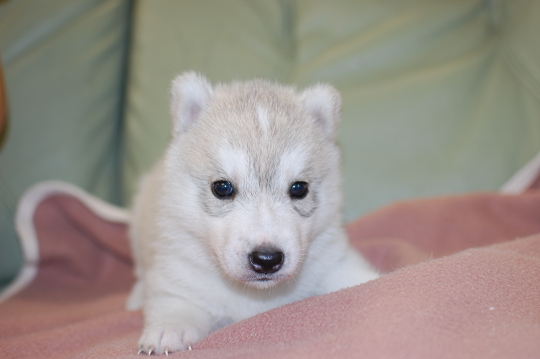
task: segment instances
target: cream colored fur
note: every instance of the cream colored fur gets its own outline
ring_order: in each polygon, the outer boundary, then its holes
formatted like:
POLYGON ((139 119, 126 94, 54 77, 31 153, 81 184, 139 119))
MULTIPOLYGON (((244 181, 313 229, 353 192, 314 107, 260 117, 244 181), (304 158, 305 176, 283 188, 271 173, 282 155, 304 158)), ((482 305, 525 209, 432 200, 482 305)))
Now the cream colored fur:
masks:
POLYGON ((355 285, 376 278, 377 274, 349 244, 343 228, 341 210, 342 204, 339 151, 334 141, 340 112, 340 96, 332 86, 320 84, 299 92, 292 88, 261 80, 212 87, 203 76, 190 72, 175 78, 171 90, 171 109, 173 120, 173 138, 164 156, 142 182, 134 203, 131 237, 138 279, 128 302, 129 309, 144 308, 144 329, 139 343, 141 352, 160 354, 185 349, 196 343, 218 328, 293 301, 355 285), (260 246, 270 246, 284 252, 283 264, 277 272, 264 274, 255 272, 248 261, 249 254, 260 246), (211 192, 212 183, 224 180, 232 183, 236 192, 232 199, 219 199, 211 192), (308 182, 308 195, 302 199, 294 199, 289 194, 290 185, 299 181, 308 182))

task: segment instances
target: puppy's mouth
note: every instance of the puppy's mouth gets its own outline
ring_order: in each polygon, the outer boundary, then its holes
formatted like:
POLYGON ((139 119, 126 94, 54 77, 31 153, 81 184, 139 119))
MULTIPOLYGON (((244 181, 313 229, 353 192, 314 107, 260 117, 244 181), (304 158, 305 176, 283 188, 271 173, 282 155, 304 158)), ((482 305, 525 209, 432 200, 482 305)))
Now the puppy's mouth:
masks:
POLYGON ((275 275, 256 275, 252 277, 248 278, 248 281, 253 282, 276 282, 276 283, 284 279, 288 278, 288 276, 282 275, 277 275, 273 274, 275 275))
POLYGON ((276 285, 284 280, 288 279, 291 276, 279 274, 264 275, 258 274, 253 273, 253 275, 251 275, 246 278, 242 281, 247 285, 256 288, 263 289, 272 287, 276 285))

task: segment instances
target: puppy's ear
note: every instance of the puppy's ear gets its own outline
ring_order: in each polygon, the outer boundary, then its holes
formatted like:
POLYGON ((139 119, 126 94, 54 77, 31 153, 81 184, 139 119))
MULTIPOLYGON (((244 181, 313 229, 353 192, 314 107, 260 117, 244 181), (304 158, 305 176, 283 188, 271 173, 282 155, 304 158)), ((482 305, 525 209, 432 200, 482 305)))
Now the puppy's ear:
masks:
POLYGON ((338 91, 330 85, 326 84, 319 84, 308 88, 303 91, 300 96, 304 106, 304 108, 316 124, 320 127, 327 138, 331 140, 334 140, 337 134, 337 127, 340 120, 341 110, 341 97, 338 91))
POLYGON ((201 75, 194 72, 185 72, 175 78, 172 82, 170 92, 170 110, 173 120, 173 135, 175 136, 186 131, 196 122, 207 105, 213 92, 212 88, 206 78, 201 75))

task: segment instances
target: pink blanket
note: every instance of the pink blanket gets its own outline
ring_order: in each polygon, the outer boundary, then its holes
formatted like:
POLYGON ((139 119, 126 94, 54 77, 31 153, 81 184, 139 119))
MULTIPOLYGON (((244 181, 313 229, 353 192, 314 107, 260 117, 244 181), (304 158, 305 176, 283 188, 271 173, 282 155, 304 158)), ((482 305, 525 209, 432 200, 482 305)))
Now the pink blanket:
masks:
MULTIPOLYGON (((355 287, 289 304, 219 330, 201 342, 190 351, 175 353, 170 357, 189 358, 522 358, 540 358, 540 191, 532 190, 523 194, 508 196, 488 193, 408 201, 389 206, 356 221, 348 226, 351 242, 376 266, 387 274, 376 280, 355 287)), ((53 190, 41 189, 29 196, 19 215, 18 227, 25 246, 26 265, 12 292, 18 292, 0 305, 0 358, 135 358, 142 324, 141 313, 124 311, 124 304, 133 281, 124 214, 74 189, 64 190, 56 185, 53 190)))

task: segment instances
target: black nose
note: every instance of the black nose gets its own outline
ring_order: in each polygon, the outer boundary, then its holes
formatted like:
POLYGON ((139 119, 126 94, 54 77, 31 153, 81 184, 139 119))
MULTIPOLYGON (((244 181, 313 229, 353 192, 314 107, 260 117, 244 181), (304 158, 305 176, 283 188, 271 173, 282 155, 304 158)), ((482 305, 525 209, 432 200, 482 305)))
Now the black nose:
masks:
POLYGON ((259 273, 268 274, 277 272, 282 266, 284 259, 284 253, 274 248, 263 247, 255 250, 249 254, 249 261, 254 271, 259 273))

